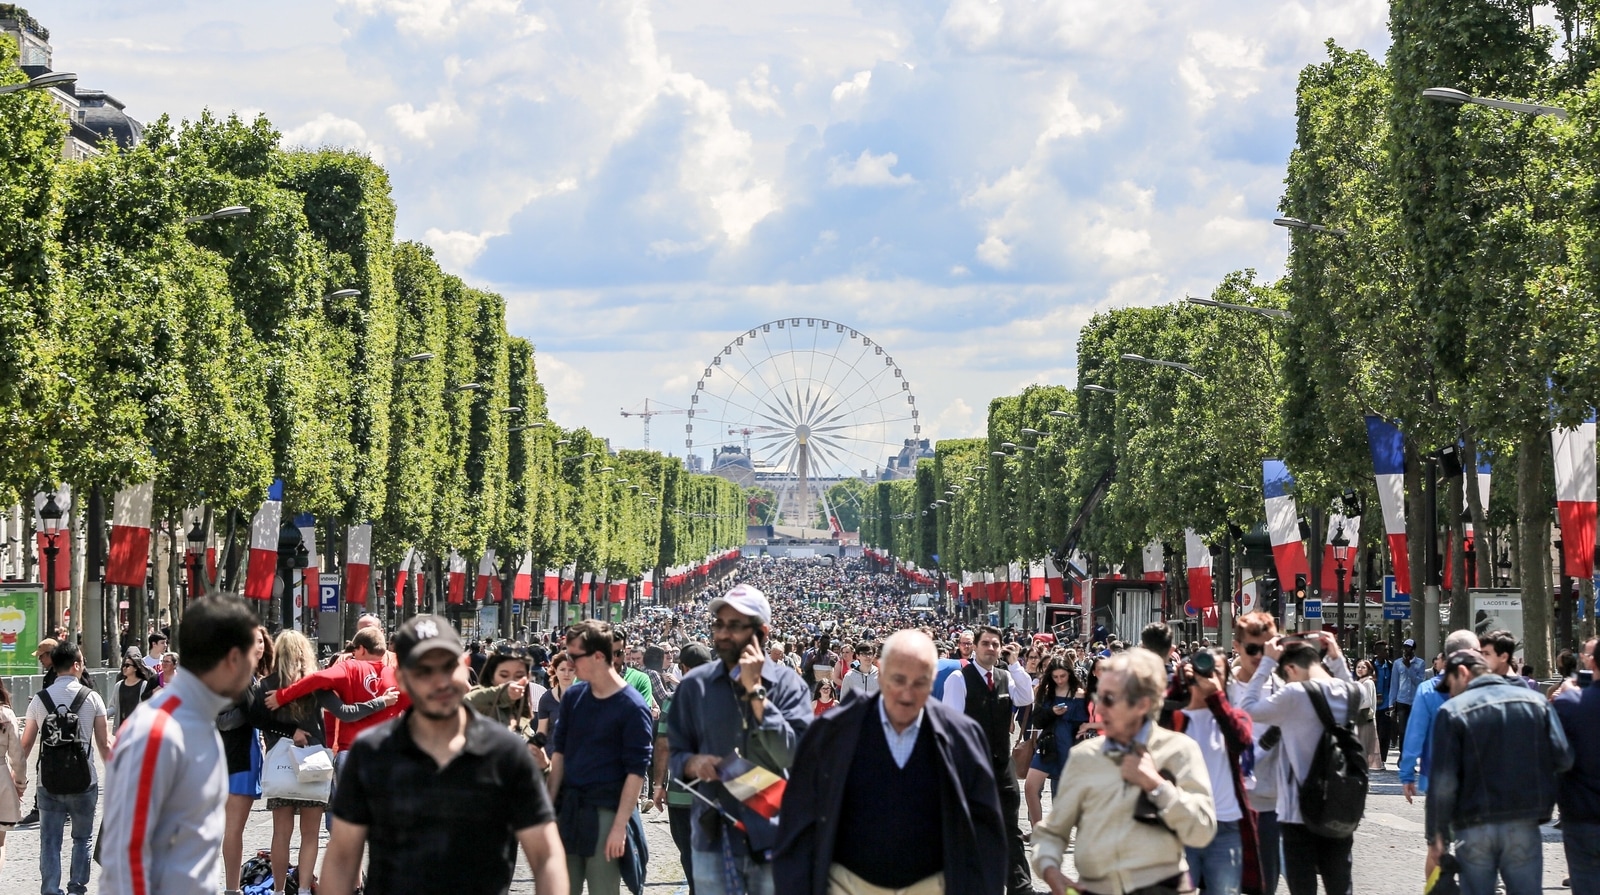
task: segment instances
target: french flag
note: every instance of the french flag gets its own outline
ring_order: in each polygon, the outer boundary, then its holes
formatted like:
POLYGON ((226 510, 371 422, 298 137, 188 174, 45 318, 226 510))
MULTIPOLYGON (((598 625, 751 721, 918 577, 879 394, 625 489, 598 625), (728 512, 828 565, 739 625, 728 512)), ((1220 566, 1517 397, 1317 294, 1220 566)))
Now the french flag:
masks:
POLYGON ((1186 574, 1189 596, 1188 602, 1196 611, 1202 611, 1215 606, 1213 590, 1213 558, 1209 548, 1198 534, 1193 529, 1187 529, 1185 533, 1186 561, 1186 574))
POLYGON ((544 570, 543 587, 543 594, 546 601, 552 603, 557 603, 561 601, 561 575, 560 570, 547 568, 544 570))
POLYGON ((453 549, 449 552, 448 561, 447 603, 454 605, 464 604, 465 597, 466 559, 453 549))
POLYGON ((1280 581, 1293 583, 1296 575, 1309 575, 1309 568, 1301 539, 1296 501, 1292 495, 1294 480, 1282 460, 1269 459, 1263 461, 1266 516, 1270 539, 1280 581))
POLYGON ((347 530, 347 564, 346 573, 348 602, 354 605, 366 605, 371 584, 371 555, 372 527, 369 523, 349 526, 347 530))
POLYGON ((1164 582, 1166 577, 1165 572, 1164 545, 1160 540, 1152 540, 1143 551, 1143 580, 1150 582, 1164 582))
POLYGON ((273 585, 276 576, 277 548, 282 518, 283 479, 275 479, 269 490, 267 498, 252 519, 248 570, 245 585, 245 596, 252 599, 267 600, 272 597, 273 585))
POLYGON ((1067 595, 1065 580, 1061 571, 1056 565, 1052 557, 1047 556, 1044 561, 1044 568, 1047 598, 1050 603, 1067 603, 1067 595))
POLYGON ((533 561, 531 552, 525 552, 519 563, 514 580, 512 597, 514 601, 525 602, 530 601, 532 595, 533 561))
POLYGON ((1042 602, 1047 595, 1048 591, 1044 562, 1031 562, 1029 565, 1028 602, 1042 602))
POLYGON ((1405 460, 1403 435, 1398 428, 1377 416, 1368 415, 1366 423, 1378 494, 1395 575, 1397 591, 1410 593, 1409 563, 1404 505, 1404 478, 1405 460))
POLYGON ((1337 594, 1337 573, 1338 565, 1333 544, 1335 537, 1341 531, 1348 542, 1349 550, 1349 559, 1345 562, 1347 594, 1353 582, 1349 574, 1355 567, 1355 558, 1359 549, 1361 521, 1360 517, 1348 517, 1338 514, 1330 514, 1327 531, 1322 568, 1323 579, 1321 585, 1324 595, 1337 594))
POLYGON ((1556 490, 1561 530, 1563 575, 1572 578, 1589 578, 1593 575, 1596 537, 1597 497, 1596 462, 1596 424, 1592 414, 1589 420, 1575 428, 1552 430, 1552 441, 1556 490))
POLYGON ((610 583, 610 603, 622 603, 626 601, 628 582, 624 581, 619 581, 610 583))
POLYGON ((1014 562, 1009 564, 1007 568, 1008 590, 1008 601, 1012 604, 1024 604, 1027 598, 1026 585, 1021 564, 1014 562))
MULTIPOLYGON (((1480 505, 1487 514, 1489 504, 1492 473, 1487 454, 1480 452, 1477 477, 1480 505)), ((1470 512, 1470 503, 1464 490, 1463 496, 1464 540, 1466 550, 1475 550, 1475 528, 1470 512)), ((1452 562, 1446 562, 1443 569, 1444 577, 1443 586, 1447 589, 1452 587, 1452 562)), ((1484 576, 1475 564, 1473 571, 1476 580, 1468 580, 1468 586, 1478 586, 1478 580, 1483 580, 1484 576)), ((1492 561, 1492 557, 1478 557, 1479 564, 1492 561)), ((1447 545, 1451 545, 1452 537, 1448 532, 1446 538, 1447 545)), ((1448 549, 1446 555, 1453 555, 1448 549)))
POLYGON ((415 556, 415 546, 408 548, 397 572, 394 591, 394 605, 401 608, 404 603, 405 590, 415 556))
POLYGON ((316 529, 314 515, 307 513, 296 516, 294 523, 302 535, 303 543, 307 551, 307 566, 303 571, 302 579, 305 591, 305 602, 300 605, 316 605, 319 586, 321 562, 316 540, 316 529))
POLYGON ((649 578, 645 578, 641 583, 641 598, 645 600, 649 600, 653 598, 654 588, 654 582, 649 578))
POLYGON ((575 587, 576 571, 574 566, 567 566, 562 571, 560 580, 558 602, 570 604, 576 602, 575 587))
POLYGON ((480 559, 477 569, 475 585, 475 598, 478 603, 485 604, 492 599, 498 601, 500 594, 499 582, 496 567, 496 557, 494 548, 486 548, 480 559))
POLYGON ((142 587, 146 584, 146 573, 150 551, 151 521, 153 509, 153 481, 120 489, 113 499, 112 528, 104 583, 123 586, 142 587))

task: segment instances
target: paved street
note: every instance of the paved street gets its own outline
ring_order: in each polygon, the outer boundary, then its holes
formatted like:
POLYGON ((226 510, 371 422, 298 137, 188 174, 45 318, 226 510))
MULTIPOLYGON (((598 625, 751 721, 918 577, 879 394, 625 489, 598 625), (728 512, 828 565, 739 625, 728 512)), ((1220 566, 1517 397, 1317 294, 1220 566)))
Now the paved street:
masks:
MULTIPOLYGON (((1355 891, 1361 895, 1411 895, 1422 890, 1423 845, 1423 804, 1407 805, 1393 770, 1376 774, 1365 821, 1356 835, 1354 869, 1355 891)), ((652 811, 644 816, 651 855, 647 892, 675 895, 686 891, 665 815, 652 811)), ((5 866, 0 871, 0 892, 10 895, 38 892, 38 829, 32 827, 14 831, 7 837, 5 866)), ((1560 892, 1562 879, 1566 874, 1559 831, 1545 827, 1545 891, 1560 892)), ((262 804, 251 816, 245 843, 247 856, 270 845, 271 820, 262 804)), ((515 894, 535 891, 526 864, 520 862, 512 890, 515 894)), ((99 891, 91 882, 90 893, 99 891)))

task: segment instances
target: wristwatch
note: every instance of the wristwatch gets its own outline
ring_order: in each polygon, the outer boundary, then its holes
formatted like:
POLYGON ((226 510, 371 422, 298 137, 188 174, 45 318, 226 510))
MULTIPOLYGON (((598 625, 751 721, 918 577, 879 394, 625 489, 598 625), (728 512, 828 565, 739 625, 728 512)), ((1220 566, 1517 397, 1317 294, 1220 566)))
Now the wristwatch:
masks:
POLYGON ((754 700, 758 699, 765 700, 767 695, 767 691, 764 685, 758 685, 746 693, 745 698, 748 700, 754 700))

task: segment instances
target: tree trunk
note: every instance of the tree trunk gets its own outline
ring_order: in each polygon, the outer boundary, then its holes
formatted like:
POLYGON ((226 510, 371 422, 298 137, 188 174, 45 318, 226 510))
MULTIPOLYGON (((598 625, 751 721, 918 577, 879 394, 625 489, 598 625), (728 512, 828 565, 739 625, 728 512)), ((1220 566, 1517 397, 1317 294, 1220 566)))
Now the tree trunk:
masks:
POLYGON ((1467 593, 1466 566, 1464 549, 1465 543, 1465 515, 1463 511, 1463 487, 1465 480, 1464 476, 1448 479, 1445 497, 1449 529, 1447 561, 1449 565, 1452 586, 1448 595, 1450 612, 1450 630, 1457 630, 1471 626, 1467 593))
POLYGON ((1542 429, 1523 433, 1517 445, 1517 511, 1519 535, 1518 566, 1522 593, 1525 657, 1534 667, 1536 676, 1543 678, 1551 674, 1551 580, 1547 565, 1549 558, 1549 527, 1551 515, 1551 498, 1545 486, 1544 467, 1548 459, 1549 437, 1542 429))
POLYGON ((1425 589, 1427 582, 1427 558, 1425 538, 1436 536, 1430 521, 1425 519, 1424 464, 1410 438, 1405 439, 1406 460, 1404 474, 1405 508, 1409 570, 1408 581, 1403 583, 1409 588, 1411 608, 1411 636, 1421 644, 1425 630, 1425 589))

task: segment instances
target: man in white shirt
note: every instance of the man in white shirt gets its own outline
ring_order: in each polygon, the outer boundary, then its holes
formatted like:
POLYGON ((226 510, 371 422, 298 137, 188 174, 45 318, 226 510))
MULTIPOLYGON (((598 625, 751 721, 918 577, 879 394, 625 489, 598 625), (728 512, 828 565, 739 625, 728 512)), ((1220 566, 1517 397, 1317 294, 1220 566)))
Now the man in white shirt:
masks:
POLYGON ((855 645, 853 652, 857 667, 849 669, 844 675, 841 687, 841 691, 844 696, 854 695, 865 696, 876 695, 879 691, 879 672, 875 661, 876 651, 871 642, 860 642, 855 645))
MULTIPOLYGON (((28 766, 26 760, 34 745, 42 737, 40 764, 42 769, 38 789, 41 892, 60 892, 62 838, 66 821, 71 818, 73 842, 67 892, 85 893, 90 877, 90 845, 95 823, 95 811, 98 799, 98 774, 89 748, 92 742, 105 762, 111 757, 105 705, 99 695, 80 681, 83 670, 82 656, 77 646, 69 641, 56 644, 51 653, 52 665, 58 677, 29 703, 22 740, 23 774, 28 766), (61 750, 74 748, 70 743, 52 744, 54 722, 47 724, 50 715, 77 715, 76 730, 61 730, 60 736, 74 736, 87 766, 78 765, 72 770, 61 770, 63 763, 56 760, 61 750), (52 780, 52 772, 61 775, 52 780)), ((17 780, 19 789, 26 785, 25 779, 17 780)))

